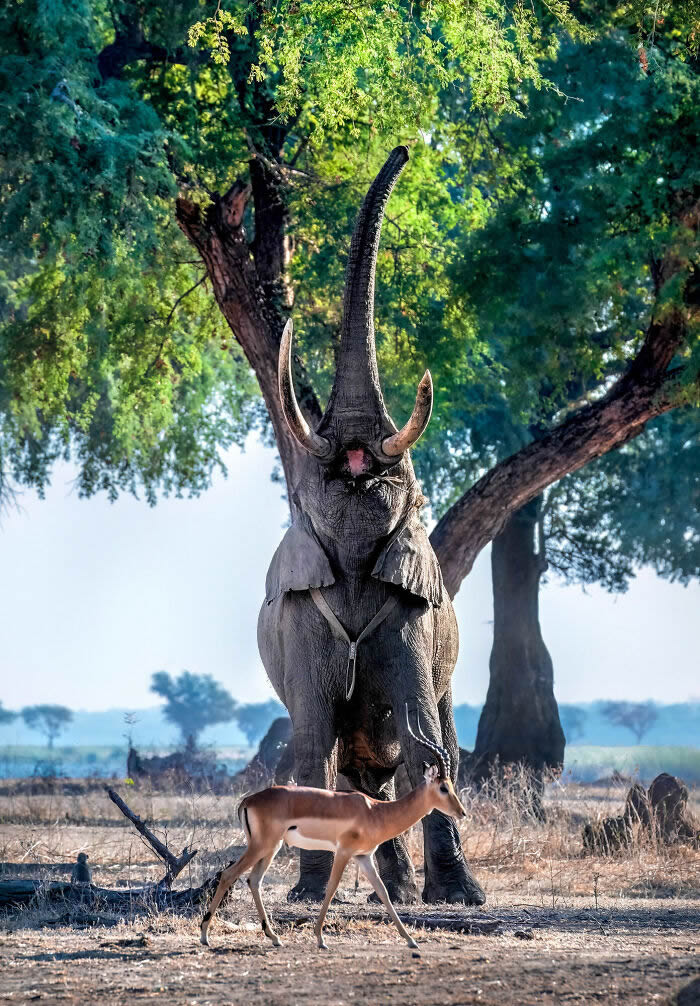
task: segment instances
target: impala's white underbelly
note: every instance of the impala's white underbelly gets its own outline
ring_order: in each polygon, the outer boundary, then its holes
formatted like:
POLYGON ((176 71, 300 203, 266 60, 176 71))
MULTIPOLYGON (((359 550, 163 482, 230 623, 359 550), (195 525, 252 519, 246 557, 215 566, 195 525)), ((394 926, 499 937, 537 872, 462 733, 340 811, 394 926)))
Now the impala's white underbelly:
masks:
POLYGON ((288 845, 307 850, 319 850, 335 852, 338 844, 336 835, 332 833, 338 829, 331 827, 331 834, 321 834, 316 822, 301 820, 285 832, 284 840, 288 845))

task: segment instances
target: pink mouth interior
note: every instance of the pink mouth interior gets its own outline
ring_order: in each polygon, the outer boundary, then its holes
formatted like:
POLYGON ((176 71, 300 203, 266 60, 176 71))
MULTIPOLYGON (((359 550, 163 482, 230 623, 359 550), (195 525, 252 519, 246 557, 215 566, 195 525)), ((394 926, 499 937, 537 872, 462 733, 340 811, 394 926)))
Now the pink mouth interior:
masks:
POLYGON ((368 461, 364 449, 361 448, 357 449, 351 449, 346 451, 350 472, 354 477, 364 473, 368 468, 368 461))

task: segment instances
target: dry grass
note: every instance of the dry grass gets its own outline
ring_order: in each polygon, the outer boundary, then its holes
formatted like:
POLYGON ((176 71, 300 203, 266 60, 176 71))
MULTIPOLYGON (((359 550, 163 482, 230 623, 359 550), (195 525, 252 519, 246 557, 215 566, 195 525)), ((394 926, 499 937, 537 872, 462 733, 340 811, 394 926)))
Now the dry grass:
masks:
MULTIPOLYGON (((688 846, 665 846, 642 834, 622 853, 613 856, 583 855, 581 836, 583 824, 617 812, 623 804, 627 786, 620 784, 605 788, 575 784, 548 786, 544 796, 545 822, 530 814, 527 781, 518 786, 497 785, 487 797, 462 791, 469 818, 462 828, 463 849, 493 906, 514 897, 548 906, 571 905, 577 897, 700 897, 700 854, 688 846)), ((0 814, 4 823, 0 840, 0 861, 50 863, 73 861, 79 852, 88 852, 94 882, 101 886, 137 886, 161 876, 162 866, 101 789, 74 795, 21 795, 0 797, 0 814)), ((187 844, 201 850, 181 880, 183 886, 196 885, 231 859, 233 848, 245 844, 236 813, 239 796, 206 794, 165 794, 123 786, 121 791, 134 811, 147 820, 172 849, 178 852, 187 844)), ((296 854, 281 852, 274 865, 274 875, 291 880, 296 870, 296 854)), ((409 836, 412 858, 418 869, 422 864, 422 833, 418 825, 409 836)), ((691 793, 691 811, 700 812, 700 792, 691 793)))

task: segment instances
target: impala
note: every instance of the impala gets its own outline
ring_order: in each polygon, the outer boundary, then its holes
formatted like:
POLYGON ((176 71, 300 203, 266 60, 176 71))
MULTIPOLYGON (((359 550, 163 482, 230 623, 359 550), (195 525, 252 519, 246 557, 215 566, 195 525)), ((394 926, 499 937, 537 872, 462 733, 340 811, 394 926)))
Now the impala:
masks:
POLYGON ((217 888, 201 924, 201 943, 208 945, 208 928, 222 898, 239 877, 249 872, 248 882, 265 934, 275 946, 282 946, 278 935, 273 929, 260 896, 260 885, 267 870, 283 843, 303 849, 332 851, 334 855, 332 870, 314 930, 319 948, 327 949, 323 936, 323 926, 328 907, 349 861, 353 858, 370 882, 402 937, 415 949, 417 945, 400 920, 372 859, 379 845, 402 834, 435 808, 457 819, 467 815, 455 791, 450 775, 450 759, 447 751, 426 737, 417 718, 418 736, 412 731, 406 706, 408 729, 414 739, 431 751, 438 765, 427 766, 423 780, 409 794, 395 801, 379 801, 357 792, 334 792, 308 787, 274 786, 244 798, 238 808, 239 819, 247 840, 247 849, 240 859, 222 872, 217 888))

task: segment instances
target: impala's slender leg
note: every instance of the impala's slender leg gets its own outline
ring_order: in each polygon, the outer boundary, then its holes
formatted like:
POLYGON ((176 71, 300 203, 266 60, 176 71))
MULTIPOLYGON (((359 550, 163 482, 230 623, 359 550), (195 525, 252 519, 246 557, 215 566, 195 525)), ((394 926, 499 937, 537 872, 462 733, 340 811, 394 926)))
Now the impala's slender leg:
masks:
POLYGON ((265 874, 275 856, 283 843, 279 842, 270 854, 260 859, 251 872, 248 878, 248 884, 260 918, 264 934, 271 940, 274 946, 283 946, 278 934, 273 930, 261 898, 260 887, 265 874))
POLYGON ((387 890, 376 869, 371 855, 356 855, 355 859, 359 864, 365 875, 372 885, 375 891, 382 902, 400 934, 412 949, 418 949, 416 942, 406 929, 398 916, 390 899, 387 890))
POLYGON ((317 939, 319 948, 324 949, 328 949, 323 938, 323 926, 326 914, 330 903, 337 889, 343 874, 345 868, 351 856, 342 850, 336 851, 329 880, 327 885, 325 894, 314 929, 317 939))
POLYGON ((206 913, 202 918, 200 938, 202 944, 208 945, 208 929, 212 918, 226 893, 239 877, 248 870, 252 868, 260 858, 260 849, 253 850, 250 846, 237 862, 223 870, 216 890, 212 898, 206 913))

